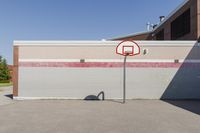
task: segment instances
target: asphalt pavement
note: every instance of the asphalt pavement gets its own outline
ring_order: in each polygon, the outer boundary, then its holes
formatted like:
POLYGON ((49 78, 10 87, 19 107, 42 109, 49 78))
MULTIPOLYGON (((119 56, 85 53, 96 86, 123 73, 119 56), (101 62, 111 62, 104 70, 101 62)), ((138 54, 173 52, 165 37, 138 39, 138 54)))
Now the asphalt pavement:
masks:
POLYGON ((72 100, 37 100, 15 101, 12 100, 9 95, 12 94, 12 87, 5 87, 0 89, 0 133, 70 133, 200 133, 200 101, 172 101, 150 100, 128 100, 126 104, 123 104, 118 101, 113 100, 111 101, 94 101, 72 100))

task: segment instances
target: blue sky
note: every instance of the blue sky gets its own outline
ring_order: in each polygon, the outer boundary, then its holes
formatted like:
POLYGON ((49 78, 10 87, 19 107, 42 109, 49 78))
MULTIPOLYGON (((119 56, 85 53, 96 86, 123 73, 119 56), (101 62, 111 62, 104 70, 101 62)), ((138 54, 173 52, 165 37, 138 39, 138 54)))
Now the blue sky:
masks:
POLYGON ((0 55, 2 55, 7 59, 9 64, 12 64, 12 53, 13 49, 12 46, 13 40, 98 40, 105 39, 122 35, 125 35, 146 30, 146 22, 158 23, 159 21, 158 17, 162 15, 167 15, 173 10, 181 3, 185 0, 0 0, 0 55))

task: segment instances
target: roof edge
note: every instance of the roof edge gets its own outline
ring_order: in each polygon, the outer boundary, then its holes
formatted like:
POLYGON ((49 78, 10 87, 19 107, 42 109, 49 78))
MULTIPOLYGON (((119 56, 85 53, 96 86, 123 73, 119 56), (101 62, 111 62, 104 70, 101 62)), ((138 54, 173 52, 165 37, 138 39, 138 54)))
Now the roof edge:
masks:
POLYGON ((137 32, 133 34, 130 34, 125 36, 121 36, 113 38, 107 39, 108 40, 113 40, 122 38, 129 37, 136 36, 144 34, 149 34, 153 32, 151 31, 144 31, 142 32, 137 32))

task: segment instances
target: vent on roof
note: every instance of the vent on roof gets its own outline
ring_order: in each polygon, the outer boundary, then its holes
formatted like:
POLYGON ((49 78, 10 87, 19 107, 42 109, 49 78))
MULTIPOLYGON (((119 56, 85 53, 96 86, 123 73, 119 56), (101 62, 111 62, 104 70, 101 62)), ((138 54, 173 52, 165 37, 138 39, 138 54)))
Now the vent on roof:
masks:
POLYGON ((164 21, 165 17, 166 16, 160 16, 159 19, 160 17, 160 22, 164 21))

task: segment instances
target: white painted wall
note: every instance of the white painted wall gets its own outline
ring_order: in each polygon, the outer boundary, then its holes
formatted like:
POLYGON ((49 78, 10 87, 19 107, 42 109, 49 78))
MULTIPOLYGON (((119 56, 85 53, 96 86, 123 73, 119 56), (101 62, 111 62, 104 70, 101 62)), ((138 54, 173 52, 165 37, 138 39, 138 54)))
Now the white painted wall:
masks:
MULTIPOLYGON (((43 98, 47 97, 52 98, 82 99, 89 95, 96 95, 100 92, 104 90, 106 99, 122 99, 122 89, 123 77, 122 68, 19 68, 19 97, 36 97, 43 98)), ((127 99, 159 99, 163 97, 165 99, 200 99, 200 73, 199 69, 181 70, 178 71, 178 68, 127 68, 127 99)))

